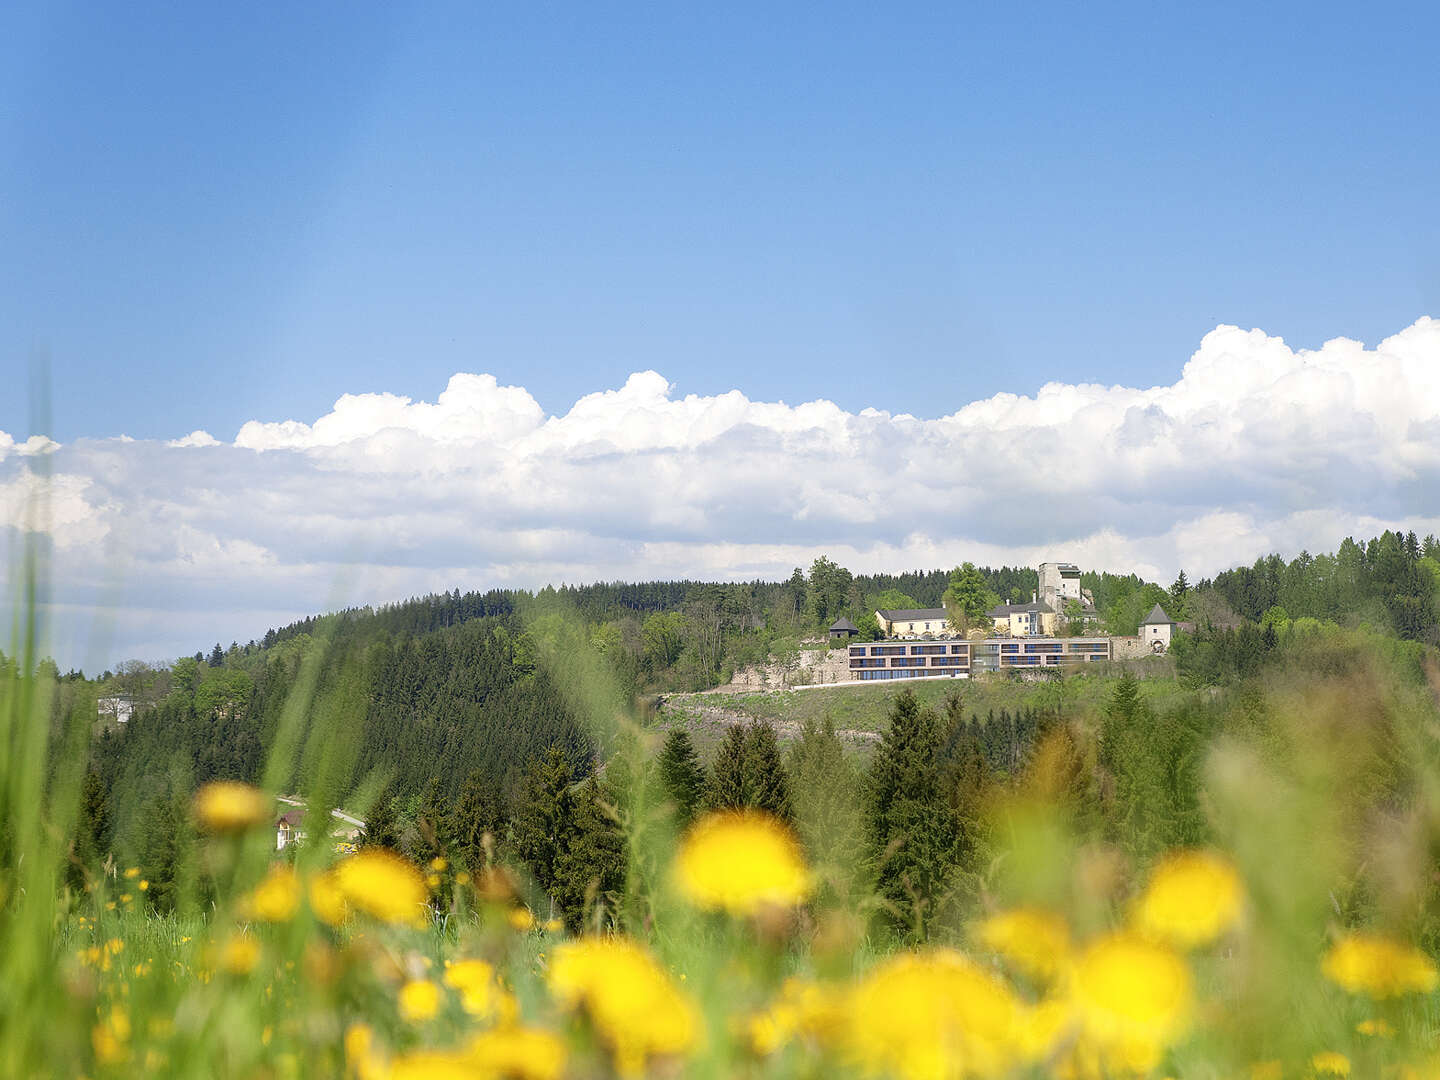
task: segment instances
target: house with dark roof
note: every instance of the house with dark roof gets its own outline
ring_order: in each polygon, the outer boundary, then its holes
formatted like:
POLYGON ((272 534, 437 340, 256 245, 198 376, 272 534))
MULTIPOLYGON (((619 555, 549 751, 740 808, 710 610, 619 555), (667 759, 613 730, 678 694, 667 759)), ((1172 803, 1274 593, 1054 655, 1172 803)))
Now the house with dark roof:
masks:
POLYGON ((1154 653, 1163 653, 1168 650, 1176 624, 1168 616, 1157 602, 1139 626, 1139 635, 1144 646, 1154 653))
POLYGON ((859 628, 847 618, 842 616, 829 627, 829 637, 831 641, 842 640, 848 640, 859 634, 859 628))
POLYGON ((996 633, 1012 637, 1049 636, 1055 633, 1058 619, 1056 609, 1044 601, 1033 600, 1024 604, 1001 604, 987 613, 993 623, 996 633))
POLYGON ((913 638, 944 636, 950 632, 948 612, 942 608, 876 610, 875 616, 886 637, 913 638))

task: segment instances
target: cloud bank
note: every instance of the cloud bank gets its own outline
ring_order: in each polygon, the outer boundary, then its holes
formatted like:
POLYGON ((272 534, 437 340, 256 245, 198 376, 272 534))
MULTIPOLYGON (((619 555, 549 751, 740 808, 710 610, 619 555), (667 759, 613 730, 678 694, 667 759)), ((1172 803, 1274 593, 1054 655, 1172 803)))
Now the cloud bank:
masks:
POLYGON ((13 546, 24 530, 41 535, 52 553, 54 650, 66 663, 108 664, 125 655, 162 660, 336 605, 387 601, 439 589, 684 576, 723 579, 783 576, 823 552, 857 571, 1065 559, 1168 581, 1182 565, 1193 579, 1272 550, 1330 549, 1343 537, 1400 525, 1440 532, 1440 321, 1426 317, 1372 348, 1339 338, 1316 350, 1293 350, 1277 337, 1224 325, 1206 335, 1173 384, 1148 388, 1050 383, 1032 397, 1001 394, 931 420, 867 409, 852 414, 823 399, 797 405, 752 401, 738 390, 716 396, 681 396, 654 370, 632 374, 622 387, 585 395, 563 415, 548 416, 528 391, 483 374, 456 374, 432 403, 388 394, 347 394, 314 420, 249 421, 229 444, 200 429, 167 442, 108 439, 61 444, 0 434, 0 519, 13 546))

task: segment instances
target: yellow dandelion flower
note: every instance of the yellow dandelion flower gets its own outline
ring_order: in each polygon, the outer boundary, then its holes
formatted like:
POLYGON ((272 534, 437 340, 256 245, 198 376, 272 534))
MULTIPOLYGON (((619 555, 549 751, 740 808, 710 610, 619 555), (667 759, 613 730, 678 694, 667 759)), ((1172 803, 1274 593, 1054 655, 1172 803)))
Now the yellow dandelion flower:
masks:
POLYGON ((558 933, 564 930, 564 926, 563 921, 557 918, 548 919, 544 924, 544 930, 548 933, 558 933))
POLYGON ((250 894, 242 901, 241 910, 245 917, 265 922, 278 923, 286 922, 293 918, 299 909, 300 889, 298 877, 293 869, 283 864, 276 864, 266 875, 250 894))
POLYGON ((1313 1073, 1318 1076, 1331 1076, 1346 1077, 1350 1075, 1351 1069, 1351 1061, 1342 1053, 1331 1051, 1316 1053, 1311 1059, 1310 1063, 1313 1073))
POLYGON ((1369 934, 1349 934, 1337 941, 1323 959, 1322 970, 1326 977, 1352 994, 1365 994, 1378 1000, 1414 992, 1428 992, 1437 986, 1437 968, 1430 958, 1418 949, 1387 938, 1369 934))
POLYGON ((1069 930, 1063 919, 1052 913, 1034 908, 1021 908, 998 913, 984 920, 978 928, 977 935, 981 943, 1002 956, 1021 974, 1047 983, 1060 972, 1070 957, 1071 947, 1069 930))
POLYGON ((255 939, 246 935, 238 935, 229 939, 221 948, 219 960, 220 966, 229 973, 239 976, 248 975, 256 966, 260 956, 260 945, 255 939))
POLYGON ((395 1057, 385 1075, 388 1080, 476 1080, 477 1070, 464 1053, 452 1051, 418 1050, 395 1057))
POLYGON ((360 1080, 382 1080, 387 1072, 384 1056, 378 1051, 373 1030, 370 1026, 362 1023, 353 1023, 346 1029, 343 1039, 345 1058, 350 1071, 360 1080))
POLYGON ((460 871, 455 876, 455 884, 460 887, 468 886, 471 882, 471 877, 469 873, 465 871, 460 871))
POLYGON ((149 882, 145 879, 141 879, 138 884, 138 888, 142 891, 148 891, 149 887, 149 882))
POLYGON ((698 1035, 698 1011, 671 978, 640 945, 622 938, 592 938, 556 946, 546 978, 555 1001, 567 1008, 584 1008, 601 1037, 611 1046, 617 1070, 628 1076, 640 1073, 649 1057, 681 1055, 695 1045, 698 1035))
POLYGON ((432 890, 438 889, 442 882, 442 878, 437 874, 432 873, 427 875, 425 879, 427 887, 432 890))
POLYGON ((1034 1064, 1047 1060, 1065 1040, 1074 1028, 1076 1020, 1074 1007, 1068 999, 1061 997, 1047 997, 1038 1003, 1022 1010, 1017 1038, 1018 1049, 1023 1060, 1034 1064))
POLYGON ((462 1008, 472 1016, 487 1018, 494 1014, 498 1005, 499 988, 496 984, 494 968, 487 962, 474 958, 447 963, 442 981, 460 994, 462 1008))
POLYGON ((336 883, 347 904, 384 922, 422 926, 427 922, 427 895, 424 880, 416 867, 403 857, 382 848, 368 848, 339 862, 333 870, 336 883))
POLYGON ((330 870, 317 874, 310 878, 307 892, 310 907, 316 918, 330 926, 339 926, 349 917, 349 908, 334 871, 330 870))
POLYGON ((446 870, 448 866, 447 860, 443 857, 437 857, 430 860, 429 869, 434 872, 440 873, 446 870))
POLYGON ((400 990, 397 999, 397 1005, 400 1016, 408 1022, 415 1023, 427 1021, 435 1017, 438 1013, 441 1000, 440 987, 428 980, 412 980, 404 984, 400 990))
POLYGON ((139 877, 140 873, 140 869, 137 867, 129 867, 124 872, 124 877, 128 880, 132 880, 139 877))
POLYGON ((784 825, 774 818, 756 811, 711 813, 688 831, 675 858, 674 874, 679 890, 692 904, 704 909, 726 911, 734 915, 747 915, 769 906, 792 906, 804 900, 811 890, 811 880, 798 844, 784 825))
POLYGON ((1369 1019, 1359 1022, 1356 1026, 1357 1033, 1370 1037, 1391 1038, 1396 1035, 1396 1028, 1385 1019, 1376 1019, 1369 1019))
POLYGON ((127 1012, 120 1008, 112 1008, 108 1015, 92 1029, 92 1045, 97 1061, 103 1065, 114 1065, 122 1063, 128 1058, 128 1043, 132 1032, 127 1012))
POLYGON ((210 832, 219 833, 237 832, 265 822, 270 816, 270 806, 262 792, 250 785, 234 781, 217 781, 204 785, 196 794, 194 800, 194 812, 201 827, 210 832))
POLYGON ((798 1037, 810 1036, 823 1037, 835 1034, 840 1026, 839 1011, 842 1003, 832 991, 808 979, 792 977, 785 981, 777 998, 762 1012, 751 1017, 748 1026, 749 1041, 756 1053, 766 1057, 773 1054, 798 1037))
POLYGON ((567 1056, 564 1042, 554 1034, 542 1029, 523 1027, 502 1027, 479 1035, 468 1045, 467 1056, 483 1076, 505 1077, 509 1080, 558 1080, 563 1074, 567 1056))
POLYGON ((864 976, 849 994, 841 1037, 848 1056, 868 1072, 889 1074, 907 1080, 938 1080, 949 1077, 996 1076, 1018 1064, 1021 1003, 1005 983, 961 953, 947 948, 895 956, 864 976))
POLYGON ((1072 990, 1084 1033, 1114 1070, 1145 1072, 1154 1068, 1165 1050, 1187 1031, 1193 1007, 1193 986, 1190 972, 1180 955, 1158 943, 1129 934, 1117 933, 1100 939, 1088 946, 1078 958, 1072 977, 1072 990))
POLYGON ((1207 945, 1237 924, 1240 917, 1244 894, 1239 874, 1229 860, 1212 851, 1176 851, 1163 858, 1153 871, 1148 885, 1135 907, 1135 924, 1141 932, 1185 949, 1207 945))
POLYGON ((506 918, 511 927, 517 931, 524 932, 531 930, 535 925, 535 920, 532 912, 528 908, 519 907, 508 910, 506 918))

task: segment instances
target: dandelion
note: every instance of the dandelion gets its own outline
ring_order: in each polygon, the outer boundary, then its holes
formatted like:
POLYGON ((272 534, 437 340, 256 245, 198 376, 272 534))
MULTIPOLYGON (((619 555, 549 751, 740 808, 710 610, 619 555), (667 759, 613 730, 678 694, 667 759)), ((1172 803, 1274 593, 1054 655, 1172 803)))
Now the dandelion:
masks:
POLYGON ((115 1065, 124 1062, 128 1056, 128 1043, 132 1032, 127 1012, 121 1008, 112 1008, 106 1018, 92 1028, 92 1045, 97 1061, 103 1065, 115 1065))
POLYGON ((507 913, 507 920, 512 928, 520 932, 530 931, 535 925, 535 920, 532 912, 528 908, 518 907, 510 909, 507 913))
POLYGON ((444 983, 460 994, 462 1008, 470 1015, 478 1017, 490 1017, 496 1012, 498 1003, 498 988, 495 983, 495 971, 489 963, 476 959, 467 959, 448 963, 442 979, 444 983))
POLYGON ((140 876, 140 869, 137 867, 129 867, 124 872, 125 879, 132 880, 140 876))
POLYGON ((1197 850, 1174 852, 1166 856, 1153 871, 1149 884, 1137 903, 1135 922, 1141 932, 1185 949, 1207 945, 1238 923, 1244 894, 1240 877, 1231 863, 1217 853, 1197 850))
POLYGON ((219 963, 224 970, 234 975, 241 976, 249 974, 255 967, 258 962, 260 954, 260 946, 255 939, 246 935, 238 935, 229 939, 221 949, 219 963))
POLYGON ((546 932, 552 934, 561 932, 564 928, 563 921, 557 918, 553 918, 546 921, 543 927, 546 932))
POLYGON ((399 1014, 406 1022, 416 1023, 430 1020, 438 1013, 441 999, 440 989, 435 983, 428 980, 413 980, 404 984, 398 994, 397 1003, 399 1014))
POLYGON ((682 894, 693 904, 703 909, 726 911, 734 915, 748 915, 770 906, 791 906, 804 900, 811 890, 811 881, 798 845, 788 830, 776 819, 756 811, 714 813, 699 821, 683 839, 675 861, 675 879, 682 894))
POLYGON ((670 978, 640 946, 624 938, 592 939, 557 946, 546 978, 555 1000, 565 1008, 584 1008, 599 1035, 611 1046, 617 1070, 626 1076, 640 1073, 649 1057, 680 1055, 694 1046, 698 1035, 698 1019, 695 1008, 670 978))
POLYGON ((833 992, 810 980, 793 977, 785 981, 778 996, 767 1009, 751 1018, 747 1028, 751 1045, 757 1054, 768 1056, 777 1052, 794 1039, 804 1035, 833 1035, 839 1030, 839 1002, 833 992))
POLYGON ((1063 919, 1049 912, 1034 908, 1020 908, 992 915, 980 924, 977 936, 984 945, 1002 956, 1020 973, 1043 982, 1052 980, 1068 960, 1071 950, 1069 930, 1063 919))
POLYGON ((929 1080, 947 1077, 996 1076, 1014 1067, 1019 1056, 1020 1003, 1006 984, 958 951, 935 948, 923 953, 896 956, 866 975, 848 996, 842 1038, 849 1056, 868 1072, 892 1074, 905 1080, 929 1080))
POLYGON ((1332 1051, 1326 1051, 1315 1054, 1310 1062, 1313 1073, 1317 1076, 1326 1076, 1349 1077, 1351 1070, 1351 1063, 1348 1057, 1341 1053, 1332 1051))
POLYGON ((504 1077, 514 1080, 559 1080, 564 1071, 566 1052, 564 1043, 553 1033, 540 1029, 524 1027, 502 1027, 482 1034, 473 1039, 467 1049, 467 1056, 482 1075, 504 1077))
POLYGON ((307 889, 310 907, 316 918, 330 926, 339 926, 348 918, 349 908, 334 871, 332 870, 317 874, 311 878, 307 889))
POLYGON ((1430 958, 1416 948, 1377 935, 1365 934, 1349 934, 1337 941, 1322 960, 1322 971, 1327 978, 1352 994, 1364 994, 1377 999, 1391 998, 1414 992, 1429 992, 1437 986, 1437 968, 1430 958))
POLYGON ((269 804, 261 791, 249 785, 235 781, 216 781, 204 785, 196 794, 194 800, 194 812, 202 828, 213 833, 232 833, 242 831, 267 820, 270 814, 269 804))
POLYGON ((149 881, 145 879, 141 879, 138 884, 138 888, 143 892, 148 891, 149 887, 149 881))
POLYGON ((275 865, 242 903, 241 909, 247 917, 266 922, 275 923, 287 922, 294 917, 299 908, 300 896, 299 880, 293 869, 284 865, 275 865))
POLYGON ((384 922, 422 926, 426 921, 426 892, 424 880, 414 865, 399 855, 381 848, 368 848, 338 863, 333 871, 336 885, 347 904, 384 922))
POLYGON ((1180 956, 1163 945, 1130 934, 1116 933, 1093 942, 1079 957, 1074 971, 1072 989, 1084 1033, 1113 1070, 1148 1071, 1154 1068, 1165 1050, 1187 1030, 1194 1004, 1191 974, 1180 956))
POLYGON ((430 860, 429 868, 432 872, 439 873, 444 872, 448 866, 447 860, 443 857, 438 856, 430 860))
POLYGON ((1367 1037, 1392 1038, 1397 1033, 1393 1025, 1383 1019, 1368 1019, 1360 1022, 1356 1025, 1356 1032, 1367 1037))

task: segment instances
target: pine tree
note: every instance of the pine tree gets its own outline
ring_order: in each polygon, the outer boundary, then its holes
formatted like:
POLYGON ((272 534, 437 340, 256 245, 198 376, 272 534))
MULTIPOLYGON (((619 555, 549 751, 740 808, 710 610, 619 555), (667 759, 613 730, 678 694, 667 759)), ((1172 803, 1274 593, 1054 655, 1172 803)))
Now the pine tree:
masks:
POLYGON ((398 851, 401 845, 400 829, 395 809, 395 791, 388 785, 378 795, 368 814, 365 827, 359 838, 359 846, 376 846, 398 851))
POLYGON ((543 758, 532 760, 526 772, 514 820, 514 841, 517 854, 526 863, 540 888, 548 895, 555 897, 561 860, 569 843, 569 833, 573 825, 574 795, 571 789, 575 772, 563 747, 552 744, 543 758))
POLYGON ((447 831, 452 841, 454 856, 459 865, 473 875, 480 874, 503 838, 506 821, 504 807, 494 785, 488 781, 481 770, 473 770, 463 785, 452 810, 447 831), (486 836, 490 838, 487 852, 486 836))
POLYGON ((86 773, 82 785, 71 858, 66 874, 67 883, 73 888, 79 890, 86 884, 87 873, 94 872, 102 860, 109 827, 109 804, 105 786, 98 772, 92 769, 86 773))
POLYGON ((705 798, 706 806, 711 810, 738 809, 748 806, 747 771, 746 762, 747 734, 744 726, 736 725, 729 729, 716 754, 711 770, 705 798))
POLYGON ((160 914, 172 912, 177 908, 183 837, 184 811, 175 798, 168 796, 157 796, 149 801, 143 809, 144 837, 139 860, 142 877, 149 883, 145 897, 153 909, 160 914))
POLYGON ((789 779, 780 754, 777 737, 772 726, 764 721, 753 721, 747 728, 744 757, 746 805, 765 811, 788 823, 793 821, 789 779))
POLYGON ((951 879, 961 856, 962 839, 959 824, 942 786, 939 758, 941 747, 940 724, 933 710, 921 707, 912 690, 907 688, 897 697, 890 715, 890 725, 873 760, 870 774, 867 830, 876 871, 878 895, 885 901, 891 926, 912 940, 924 940, 936 916, 952 889, 951 879))
POLYGON ((682 828, 692 819, 703 798, 706 776, 688 733, 682 726, 670 729, 658 759, 659 773, 664 790, 676 808, 676 825, 682 828))
POLYGON ((409 845, 411 857, 423 865, 437 859, 448 858, 450 845, 448 830, 450 818, 445 800, 440 793, 438 778, 432 777, 426 786, 417 811, 414 831, 409 845))
POLYGON ((820 723, 808 719, 787 758, 793 796, 795 826, 811 862, 830 893, 842 901, 848 898, 854 888, 857 869, 863 858, 863 825, 859 778, 836 733, 828 714, 820 723))
POLYGON ((627 870, 624 834, 615 816, 613 794, 592 775, 576 792, 563 846, 556 865, 555 897, 564 919, 572 931, 586 929, 602 930, 618 921, 627 870))
POLYGON ((208 666, 212 668, 217 668, 222 666, 224 662, 224 653, 219 643, 217 641, 208 659, 208 666))

